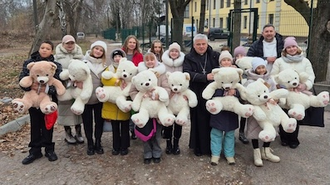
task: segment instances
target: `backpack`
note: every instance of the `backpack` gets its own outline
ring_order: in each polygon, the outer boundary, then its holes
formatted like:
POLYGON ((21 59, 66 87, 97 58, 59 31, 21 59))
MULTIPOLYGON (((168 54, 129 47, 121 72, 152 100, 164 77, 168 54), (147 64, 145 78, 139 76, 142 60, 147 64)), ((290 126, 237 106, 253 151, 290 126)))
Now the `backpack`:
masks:
POLYGON ((134 131, 136 136, 141 139, 141 140, 145 142, 151 139, 156 133, 156 119, 154 118, 150 118, 152 119, 149 119, 145 126, 142 128, 140 128, 136 126, 135 127, 134 131))

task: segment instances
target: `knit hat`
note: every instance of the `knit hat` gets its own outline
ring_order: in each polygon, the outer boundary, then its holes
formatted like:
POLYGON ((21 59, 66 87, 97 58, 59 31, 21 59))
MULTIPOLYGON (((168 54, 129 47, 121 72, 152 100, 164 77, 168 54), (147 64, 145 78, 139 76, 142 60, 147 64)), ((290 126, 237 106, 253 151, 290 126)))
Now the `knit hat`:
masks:
POLYGON ((262 65, 266 67, 267 63, 265 60, 259 57, 253 57, 252 62, 251 60, 252 66, 253 71, 255 71, 257 67, 262 65))
POLYGON ((108 52, 107 51, 107 44, 105 42, 101 41, 97 41, 95 42, 91 45, 90 50, 91 50, 96 46, 100 46, 104 49, 104 53, 108 52))
POLYGON ((177 51, 181 52, 181 48, 179 44, 175 42, 173 42, 169 47, 169 51, 173 50, 174 49, 179 50, 177 51))
POLYGON ((233 58, 231 54, 230 55, 229 51, 225 50, 223 51, 222 51, 219 58, 219 62, 220 62, 225 58, 230 58, 228 59, 233 60, 233 58))
POLYGON ((125 57, 125 55, 124 51, 123 51, 119 49, 115 49, 112 53, 111 57, 112 59, 117 55, 121 55, 119 56, 125 57))
POLYGON ((65 35, 62 39, 62 43, 66 43, 65 44, 69 42, 74 42, 75 44, 75 38, 73 36, 69 35, 65 35))
POLYGON ((295 37, 287 37, 284 41, 284 49, 290 46, 294 46, 298 47, 298 45, 296 41, 295 37))
POLYGON ((239 46, 235 48, 234 51, 234 57, 237 57, 239 54, 243 56, 246 56, 247 52, 245 48, 246 47, 240 46, 239 46))

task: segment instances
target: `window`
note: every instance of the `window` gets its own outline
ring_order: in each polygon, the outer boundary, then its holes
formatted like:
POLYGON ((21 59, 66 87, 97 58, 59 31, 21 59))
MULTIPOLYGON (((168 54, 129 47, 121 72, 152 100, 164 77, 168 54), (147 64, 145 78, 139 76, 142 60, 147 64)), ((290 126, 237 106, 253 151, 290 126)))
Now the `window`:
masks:
POLYGON ((215 27, 215 18, 213 18, 212 23, 213 21, 212 25, 213 23, 213 27, 215 27))
POLYGON ((213 0, 213 9, 216 9, 216 0, 213 0))
POLYGON ((194 11, 197 12, 197 2, 194 3, 195 5, 194 11))
POLYGON ((231 0, 227 0, 227 2, 226 7, 230 7, 231 5, 231 0))
POLYGON ((269 22, 268 20, 269 24, 274 24, 274 14, 269 14, 269 22))
POLYGON ((256 0, 256 3, 260 3, 260 0, 256 0))
POLYGON ((221 0, 220 3, 220 8, 224 8, 224 0, 221 0))
POLYGON ((208 26, 209 24, 208 25, 209 21, 207 18, 204 23, 204 26, 208 26))
POLYGON ((248 0, 244 0, 244 5, 247 5, 248 4, 248 0))
POLYGON ((244 16, 243 21, 243 25, 244 29, 247 29, 247 16, 244 16))
POLYGON ((218 27, 223 28, 223 18, 220 18, 220 26, 218 27))
POLYGON ((184 14, 184 18, 189 18, 189 6, 186 6, 184 14))

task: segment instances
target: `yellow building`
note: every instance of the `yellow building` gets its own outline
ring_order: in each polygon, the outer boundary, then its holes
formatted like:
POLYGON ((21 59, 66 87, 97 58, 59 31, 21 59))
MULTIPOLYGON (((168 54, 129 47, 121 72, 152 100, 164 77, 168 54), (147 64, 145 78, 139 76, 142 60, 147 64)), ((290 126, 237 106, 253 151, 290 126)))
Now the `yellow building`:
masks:
MULTIPOLYGON (((242 9, 254 8, 258 8, 258 28, 257 33, 260 34, 263 26, 270 23, 274 25, 277 32, 285 36, 307 37, 309 28, 307 24, 301 15, 295 10, 290 6, 285 3, 284 0, 242 0, 242 9)), ((205 26, 210 27, 216 27, 227 28, 228 13, 235 8, 233 4, 234 0, 206 0, 206 5, 205 26)), ((185 15, 184 24, 191 24, 192 20, 191 18, 193 15, 197 28, 199 25, 201 0, 192 0, 189 4, 186 9, 185 15)), ((247 13, 241 13, 241 33, 247 35, 253 31, 253 13, 247 13)), ((316 7, 317 0, 314 0, 314 4, 313 7, 316 7)), ((310 0, 307 2, 310 3, 310 0)))

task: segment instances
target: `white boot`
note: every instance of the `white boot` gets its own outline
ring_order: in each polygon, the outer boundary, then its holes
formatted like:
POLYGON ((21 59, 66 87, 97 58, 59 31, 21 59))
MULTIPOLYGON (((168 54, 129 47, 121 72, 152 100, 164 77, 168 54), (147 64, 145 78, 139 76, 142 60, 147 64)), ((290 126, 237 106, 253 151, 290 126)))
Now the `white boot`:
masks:
POLYGON ((215 166, 216 165, 219 163, 220 156, 216 156, 212 155, 211 160, 211 165, 215 166))
POLYGON ((262 160, 263 159, 265 159, 275 163, 280 162, 280 158, 277 156, 271 153, 273 151, 269 148, 271 147, 263 147, 261 153, 262 160))
POLYGON ((226 157, 227 161, 228 164, 231 165, 235 165, 235 161, 234 157, 226 157))
POLYGON ((255 148, 257 149, 254 149, 254 162, 255 166, 260 167, 264 166, 263 165, 263 162, 261 158, 261 153, 259 148, 255 148))

